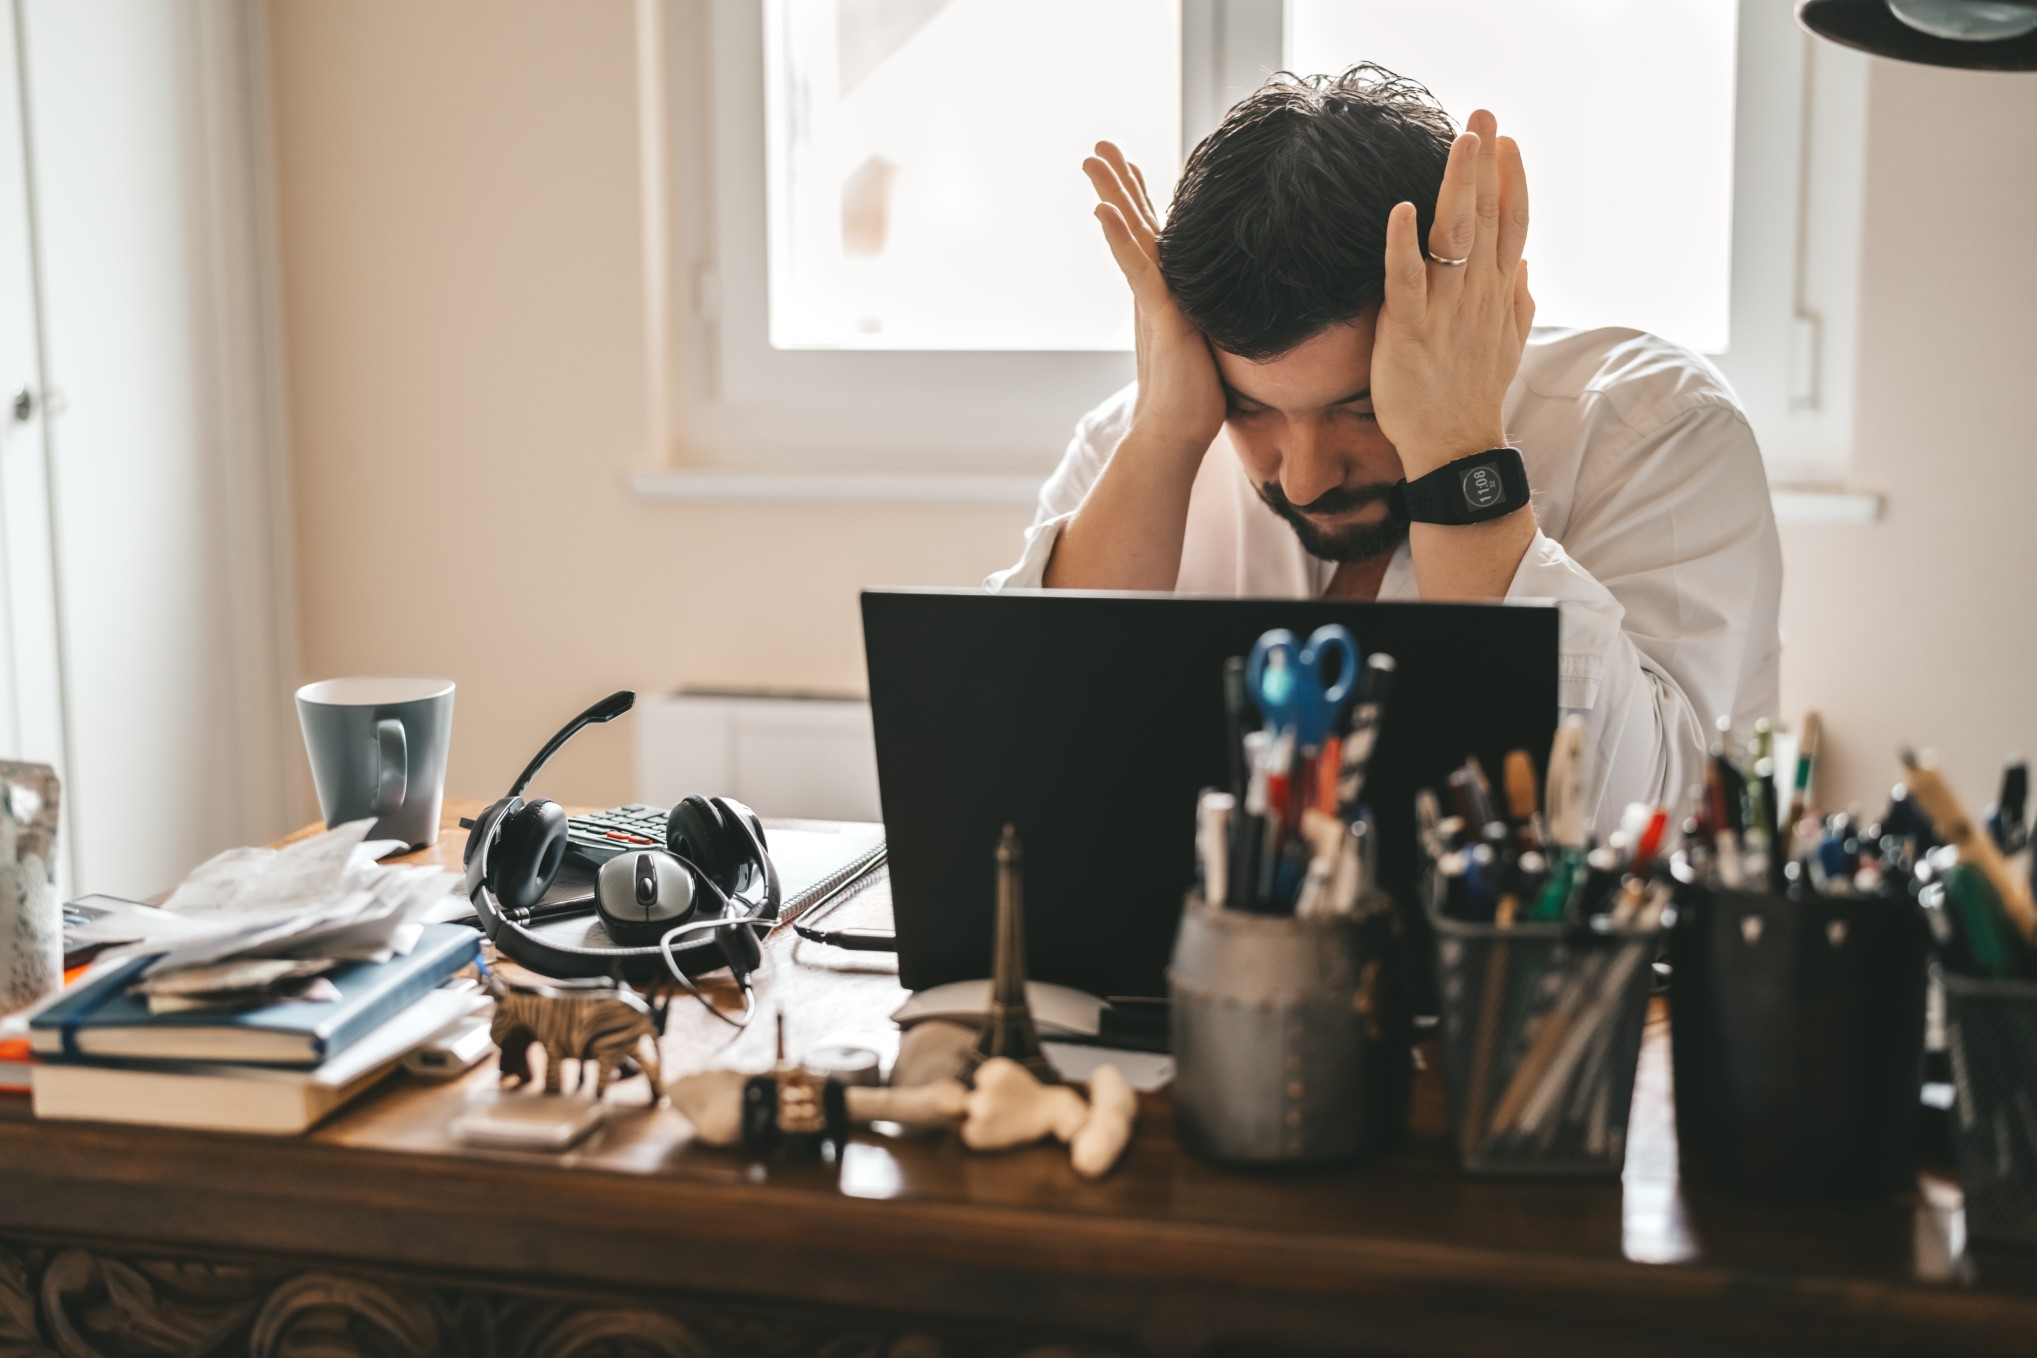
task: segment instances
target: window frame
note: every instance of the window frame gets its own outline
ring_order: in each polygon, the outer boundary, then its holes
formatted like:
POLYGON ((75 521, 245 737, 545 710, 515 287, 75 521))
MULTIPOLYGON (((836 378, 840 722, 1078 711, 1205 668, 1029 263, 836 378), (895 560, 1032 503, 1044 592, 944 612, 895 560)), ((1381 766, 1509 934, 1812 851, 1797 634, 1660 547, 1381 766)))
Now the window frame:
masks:
MULTIPOLYGON (((640 0, 645 105, 648 275, 655 289, 653 364, 663 368, 658 419, 663 493, 677 493, 678 472, 722 477, 711 496, 747 499, 761 485, 833 485, 859 475, 891 490, 849 498, 928 499, 1004 500, 1053 467, 1078 417, 1133 376, 1129 351, 773 350, 769 344, 763 8, 756 0, 640 0), (984 483, 953 496, 907 489, 961 478, 984 483)), ((1739 0, 1729 350, 1711 357, 1741 398, 1778 485, 1836 484, 1850 467, 1867 61, 1801 31, 1787 5, 1739 0)), ((1184 155, 1234 102, 1285 61, 1285 0, 1182 0, 1184 155)))

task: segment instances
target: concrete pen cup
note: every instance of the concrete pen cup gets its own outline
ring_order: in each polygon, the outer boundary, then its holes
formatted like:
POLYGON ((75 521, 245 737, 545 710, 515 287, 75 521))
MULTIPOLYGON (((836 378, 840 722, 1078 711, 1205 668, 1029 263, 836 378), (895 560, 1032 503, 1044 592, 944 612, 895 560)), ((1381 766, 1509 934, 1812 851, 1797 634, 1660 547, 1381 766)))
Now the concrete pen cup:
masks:
POLYGON ((328 827, 372 817, 371 839, 395 839, 417 849, 437 842, 452 724, 455 685, 444 678, 348 677, 307 684, 296 692, 296 704, 321 811, 328 827))
POLYGON ((1175 1064, 1174 1104, 1183 1146, 1203 1158, 1236 1165, 1330 1162, 1387 1153, 1398 1145, 1405 1130, 1411 1074, 1410 1025, 1400 984, 1394 912, 1379 898, 1379 909, 1343 917, 1301 918, 1213 908, 1194 893, 1187 900, 1169 971, 1175 1064))

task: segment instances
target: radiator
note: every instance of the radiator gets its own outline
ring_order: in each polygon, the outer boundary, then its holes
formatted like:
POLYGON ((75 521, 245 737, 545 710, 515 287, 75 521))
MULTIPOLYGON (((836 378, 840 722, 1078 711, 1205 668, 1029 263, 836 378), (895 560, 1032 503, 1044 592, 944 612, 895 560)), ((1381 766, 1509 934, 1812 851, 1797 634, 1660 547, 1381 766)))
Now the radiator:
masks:
POLYGON ((876 821, 881 819, 870 709, 867 701, 842 697, 712 691, 683 691, 641 699, 637 709, 637 799, 666 807, 688 794, 726 795, 747 803, 763 817, 876 821))

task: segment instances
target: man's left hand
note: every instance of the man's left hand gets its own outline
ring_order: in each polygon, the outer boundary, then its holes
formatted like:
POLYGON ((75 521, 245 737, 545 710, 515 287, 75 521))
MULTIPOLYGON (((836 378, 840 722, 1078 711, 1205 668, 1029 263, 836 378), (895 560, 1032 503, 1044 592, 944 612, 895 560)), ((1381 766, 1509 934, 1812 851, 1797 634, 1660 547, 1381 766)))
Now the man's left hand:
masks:
POLYGON ((1421 256, 1415 205, 1401 202, 1391 212, 1387 229, 1385 296, 1378 315, 1370 387, 1378 426, 1399 452, 1405 478, 1413 480, 1455 459, 1505 444, 1502 403, 1517 370, 1534 312, 1522 255, 1529 221, 1526 182, 1519 150, 1513 139, 1498 136, 1495 116, 1479 109, 1451 147, 1429 240, 1430 259, 1421 256))

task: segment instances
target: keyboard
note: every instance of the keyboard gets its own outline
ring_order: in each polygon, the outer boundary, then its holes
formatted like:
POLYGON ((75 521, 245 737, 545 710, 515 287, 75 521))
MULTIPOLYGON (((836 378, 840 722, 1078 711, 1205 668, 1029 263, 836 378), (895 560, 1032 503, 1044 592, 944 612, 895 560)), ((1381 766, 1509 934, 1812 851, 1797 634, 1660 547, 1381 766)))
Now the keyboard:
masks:
POLYGON ((597 866, 625 852, 665 848, 669 809, 645 804, 630 804, 583 816, 569 818, 569 854, 597 866))

